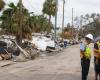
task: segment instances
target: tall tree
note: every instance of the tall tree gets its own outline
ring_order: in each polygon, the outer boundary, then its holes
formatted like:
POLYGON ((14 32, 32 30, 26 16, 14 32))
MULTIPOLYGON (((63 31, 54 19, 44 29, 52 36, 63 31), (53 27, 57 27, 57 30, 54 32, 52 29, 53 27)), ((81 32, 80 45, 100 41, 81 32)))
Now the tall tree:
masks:
MULTIPOLYGON (((42 12, 45 14, 49 15, 49 24, 51 20, 51 16, 55 16, 56 14, 56 0, 46 0, 43 6, 43 8, 42 12)), ((50 29, 50 26, 49 27, 50 29)))
POLYGON ((5 2, 2 0, 0 0, 0 11, 4 8, 5 2))
MULTIPOLYGON (((19 43, 19 38, 20 40, 19 35, 20 35, 19 32, 19 28, 20 30, 19 25, 19 20, 20 22, 19 17, 19 2, 17 6, 14 5, 14 3, 10 3, 9 5, 9 9, 8 7, 5 11, 4 9, 3 15, 2 13, 0 20, 1 19, 2 22, 1 27, 4 31, 5 29, 5 33, 8 34, 15 35, 16 37, 17 42, 19 43)), ((22 25, 22 37, 24 38, 31 39, 32 29, 33 29, 31 25, 30 27, 29 18, 30 20, 30 16, 27 9, 26 8, 25 9, 23 5, 23 14, 24 12, 23 17, 23 18, 22 22, 23 20, 22 25)))

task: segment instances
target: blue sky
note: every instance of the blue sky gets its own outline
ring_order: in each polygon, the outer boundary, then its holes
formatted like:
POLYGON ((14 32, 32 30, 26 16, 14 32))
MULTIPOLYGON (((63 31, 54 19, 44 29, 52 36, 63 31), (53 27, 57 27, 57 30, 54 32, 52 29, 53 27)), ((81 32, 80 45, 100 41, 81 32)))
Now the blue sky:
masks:
MULTIPOLYGON (((94 13, 100 13, 100 0, 66 0, 65 9, 65 25, 67 25, 67 23, 71 22, 71 18, 72 12, 71 14, 71 9, 74 8, 74 18, 76 16, 80 16, 82 13, 83 15, 89 13, 89 14, 94 13)), ((43 4, 45 0, 23 0, 24 6, 28 8, 26 9, 29 9, 30 12, 35 12, 35 14, 38 14, 36 15, 41 14, 42 14, 42 12, 43 4)), ((59 2, 59 6, 58 4, 59 9, 58 14, 58 26, 61 26, 62 22, 62 0, 58 0, 59 2)), ((17 0, 4 0, 7 4, 11 2, 17 3, 19 1, 17 0)), ((52 18, 52 22, 54 23, 54 18, 52 18)))

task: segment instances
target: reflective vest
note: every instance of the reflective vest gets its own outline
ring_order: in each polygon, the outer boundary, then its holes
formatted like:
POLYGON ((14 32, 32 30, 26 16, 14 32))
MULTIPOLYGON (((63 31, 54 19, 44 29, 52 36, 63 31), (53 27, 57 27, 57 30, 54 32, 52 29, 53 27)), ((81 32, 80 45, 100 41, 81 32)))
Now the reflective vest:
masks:
POLYGON ((80 57, 83 58, 84 57, 90 59, 91 57, 91 48, 88 46, 90 45, 84 44, 85 45, 84 56, 83 53, 80 53, 80 57))
POLYGON ((96 42, 98 49, 94 49, 94 55, 95 57, 99 57, 98 52, 100 52, 100 42, 96 42))
POLYGON ((91 58, 91 47, 90 49, 89 45, 87 45, 85 51, 85 57, 87 58, 91 58))
POLYGON ((98 48, 98 52, 100 52, 100 42, 97 42, 98 48))

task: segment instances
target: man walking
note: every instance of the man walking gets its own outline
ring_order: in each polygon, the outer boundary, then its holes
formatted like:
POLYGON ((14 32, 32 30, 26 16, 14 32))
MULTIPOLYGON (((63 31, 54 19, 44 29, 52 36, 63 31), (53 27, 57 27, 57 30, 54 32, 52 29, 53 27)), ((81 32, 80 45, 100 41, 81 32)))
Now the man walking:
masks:
POLYGON ((81 60, 82 74, 82 80, 87 80, 89 69, 90 65, 91 53, 90 43, 91 43, 93 39, 93 35, 91 34, 89 34, 85 36, 85 42, 84 43, 82 42, 80 46, 80 54, 81 60))

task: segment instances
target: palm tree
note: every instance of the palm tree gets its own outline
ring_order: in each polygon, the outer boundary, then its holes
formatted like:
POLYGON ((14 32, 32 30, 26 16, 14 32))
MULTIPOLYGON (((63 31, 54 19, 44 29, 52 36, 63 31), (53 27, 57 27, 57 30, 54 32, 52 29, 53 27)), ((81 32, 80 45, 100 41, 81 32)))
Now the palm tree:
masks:
MULTIPOLYGON (((45 14, 49 15, 49 24, 51 21, 51 16, 55 16, 56 14, 56 0, 46 0, 43 6, 43 8, 42 12, 45 14)), ((50 29, 50 26, 49 27, 50 29)))
POLYGON ((40 30, 41 32, 45 31, 49 31, 50 32, 53 26, 51 22, 49 22, 49 20, 45 17, 43 15, 39 15, 38 18, 38 23, 40 27, 40 30), (50 26, 50 28, 46 27, 49 26, 50 26))
MULTIPOLYGON (((9 6, 10 7, 3 11, 3 15, 2 13, 0 20, 1 18, 2 23, 1 28, 6 31, 4 32, 7 34, 15 35, 16 37, 17 42, 19 43, 20 40, 19 35, 20 37, 19 31, 20 27, 19 29, 19 20, 20 22, 19 17, 19 3, 16 7, 14 4, 15 3, 10 3, 9 6)), ((23 18, 22 22, 23 20, 22 25, 22 37, 24 38, 31 39, 32 29, 32 25, 31 27, 29 23, 30 15, 31 14, 29 14, 27 9, 26 8, 25 9, 23 5, 23 18)))
POLYGON ((34 15, 30 17, 30 24, 33 28, 33 32, 39 32, 50 31, 52 30, 47 27, 48 26, 50 25, 51 27, 52 28, 53 28, 53 24, 50 22, 49 24, 49 20, 47 19, 48 18, 43 15, 37 15, 39 16, 34 15))
POLYGON ((0 0, 0 11, 4 8, 5 2, 2 0, 0 0))

